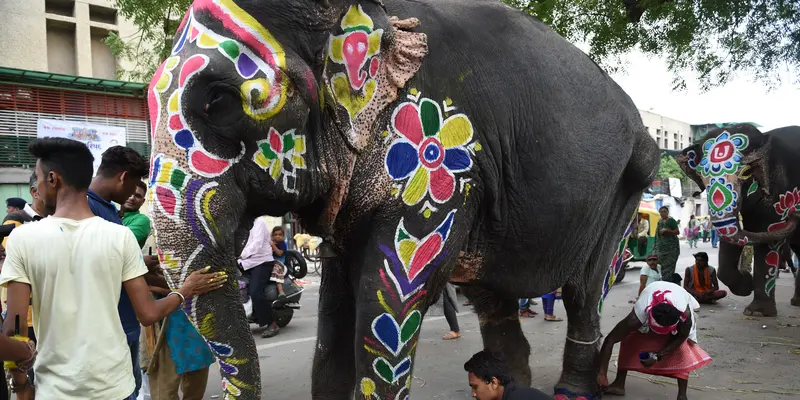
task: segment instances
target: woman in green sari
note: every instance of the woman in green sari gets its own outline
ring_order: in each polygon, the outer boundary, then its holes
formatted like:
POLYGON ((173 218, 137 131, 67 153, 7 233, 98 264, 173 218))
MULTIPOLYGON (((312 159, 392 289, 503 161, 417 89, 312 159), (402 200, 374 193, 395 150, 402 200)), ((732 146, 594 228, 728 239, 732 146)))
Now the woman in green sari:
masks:
POLYGON ((680 248, 678 236, 679 234, 679 227, 677 221, 670 217, 668 208, 666 206, 659 208, 659 213, 661 218, 657 226, 654 250, 658 257, 660 265, 661 264, 663 280, 675 283, 673 279, 673 273, 675 275, 676 265, 680 252, 680 248))

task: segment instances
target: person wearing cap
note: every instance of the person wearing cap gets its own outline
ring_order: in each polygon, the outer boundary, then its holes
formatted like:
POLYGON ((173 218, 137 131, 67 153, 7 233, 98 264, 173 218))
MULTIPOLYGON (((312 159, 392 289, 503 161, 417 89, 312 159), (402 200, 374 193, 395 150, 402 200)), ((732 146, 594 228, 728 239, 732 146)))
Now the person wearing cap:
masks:
POLYGON ((727 296, 727 292, 719 289, 719 284, 715 268, 708 264, 709 258, 706 252, 699 252, 694 254, 695 260, 695 265, 686 268, 683 283, 684 287, 699 303, 708 304, 713 304, 718 300, 727 296))
POLYGON ((675 378, 678 384, 678 400, 687 400, 688 377, 691 372, 711 363, 711 358, 697 343, 697 317, 693 310, 700 306, 695 299, 683 288, 671 282, 659 281, 648 285, 641 294, 629 315, 617 324, 605 339, 600 352, 600 368, 597 378, 597 382, 607 395, 616 395, 623 396, 625 392, 625 383, 628 371, 633 371, 653 375, 675 378), (618 369, 615 381, 609 386, 607 374, 614 345, 621 342, 618 360, 618 369))
POLYGON ((17 211, 24 209, 27 203, 23 198, 7 198, 6 202, 7 204, 7 213, 10 214, 17 211))
POLYGON ((649 254, 646 259, 646 265, 640 269, 640 284, 636 299, 628 303, 634 304, 646 287, 652 283, 662 280, 661 269, 660 265, 658 263, 658 256, 655 254, 649 254))

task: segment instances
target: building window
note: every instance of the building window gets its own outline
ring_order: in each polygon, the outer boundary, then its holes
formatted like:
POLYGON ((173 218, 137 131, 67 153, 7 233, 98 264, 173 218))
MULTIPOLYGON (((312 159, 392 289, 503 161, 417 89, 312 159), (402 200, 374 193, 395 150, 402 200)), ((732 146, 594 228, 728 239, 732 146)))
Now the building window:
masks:
POLYGON ((65 74, 70 75, 76 75, 77 68, 76 63, 76 37, 75 24, 71 23, 48 19, 46 23, 47 56, 48 72, 65 74))
POLYGON ((45 13, 58 15, 70 17, 74 17, 74 10, 75 0, 45 0, 45 13))
POLYGON ((673 150, 678 150, 679 148, 679 144, 676 140, 673 144, 673 150))
POLYGON ((664 140, 664 147, 662 148, 668 149, 669 147, 668 142, 668 138, 665 137, 664 140))
POLYGON ((117 67, 116 60, 110 49, 103 39, 108 36, 109 32, 103 29, 91 27, 91 45, 92 67, 92 73, 93 77, 103 79, 116 79, 116 73, 117 67))
POLYGON ((115 9, 89 4, 89 17, 90 21, 113 25, 117 25, 117 10, 115 9))

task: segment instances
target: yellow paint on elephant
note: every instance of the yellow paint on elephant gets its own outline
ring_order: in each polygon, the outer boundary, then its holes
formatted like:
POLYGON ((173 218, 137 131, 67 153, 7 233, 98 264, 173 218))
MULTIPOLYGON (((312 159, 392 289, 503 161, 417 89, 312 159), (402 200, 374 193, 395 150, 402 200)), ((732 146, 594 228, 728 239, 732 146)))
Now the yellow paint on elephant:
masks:
POLYGON ((477 152, 481 151, 482 149, 482 147, 480 143, 476 142, 474 146, 474 150, 477 152))
POLYGON ((217 193, 216 189, 211 189, 203 195, 202 204, 202 210, 203 214, 207 221, 208 221, 218 237, 221 236, 220 232, 210 211, 210 204, 212 197, 217 193))
POLYGON ((178 64, 180 60, 180 56, 174 56, 167 58, 165 61, 165 70, 170 71, 174 69, 178 64))
POLYGON ((305 169, 306 167, 305 162, 303 157, 296 155, 292 155, 291 160, 293 166, 297 168, 305 169))
POLYGON ((252 118, 256 120, 264 120, 275 115, 280 111, 282 104, 285 100, 284 96, 280 96, 278 105, 267 103, 270 98, 269 94, 271 89, 269 81, 263 78, 259 78, 245 81, 241 86, 241 96, 244 111, 252 118))
POLYGON ((170 85, 172 77, 170 73, 165 72, 164 71, 155 86, 155 88, 158 92, 162 92, 166 90, 169 85, 170 85))
POLYGON ((247 389, 253 389, 253 386, 246 383, 234 377, 229 377, 230 382, 233 383, 239 387, 247 389))
POLYGON ((203 318, 198 327, 198 331, 204 338, 208 339, 213 338, 214 334, 214 330, 213 325, 214 321, 214 317, 212 313, 209 313, 203 318))
POLYGON ((229 379, 227 378, 222 378, 222 383, 223 389, 235 397, 239 397, 242 393, 240 388, 232 382, 229 380, 231 380, 236 379, 234 378, 229 379))
POLYGON ((273 180, 277 181, 281 174, 282 170, 282 159, 278 158, 279 159, 272 160, 269 171, 270 175, 273 179, 273 180))
POLYGON ((179 90, 175 90, 171 95, 168 101, 168 105, 167 110, 168 108, 169 113, 174 114, 178 112, 179 110, 179 90))
POLYGON ((427 208, 423 211, 423 215, 425 219, 429 219, 431 217, 432 213, 431 209, 427 208))
POLYGON ((344 36, 333 36, 331 40, 329 47, 329 52, 328 57, 333 61, 340 64, 344 64, 343 48, 344 36))
POLYGON ((373 355, 380 356, 381 356, 388 359, 389 355, 388 354, 375 349, 365 344, 364 346, 363 346, 366 351, 373 355))
POLYGON ((200 34, 197 40, 199 47, 204 48, 215 48, 221 43, 210 35, 205 32, 200 34))
POLYGON ((168 269, 174 269, 179 267, 179 263, 180 259, 175 257, 171 252, 163 252, 160 258, 160 263, 168 269))
POLYGON ((353 27, 362 26, 372 30, 374 26, 371 18, 365 13, 360 5, 351 5, 342 20, 341 25, 342 29, 352 28, 353 27))
POLYGON ((386 301, 381 290, 377 290, 377 296, 379 304, 382 306, 385 312, 393 316, 394 316, 394 312, 391 307, 389 307, 386 301))
POLYGON ((365 396, 370 399, 373 397, 371 397, 375 392, 376 388, 376 384, 375 383, 372 379, 368 378, 363 378, 361 381, 361 393, 365 396))
POLYGON ((402 195, 403 201, 407 204, 417 204, 423 197, 427 193, 429 185, 429 171, 425 168, 417 168, 416 172, 408 183, 402 195))
POLYGON ((262 168, 262 169, 266 169, 269 168, 270 164, 270 160, 265 157, 262 152, 257 152, 255 155, 254 160, 258 166, 262 168))
POLYGON ((460 114, 447 118, 444 122, 439 134, 442 145, 446 148, 451 148, 464 145, 472 139, 473 133, 473 128, 469 119, 463 114, 460 114))
POLYGON ((170 178, 173 167, 173 163, 170 161, 163 161, 160 172, 157 178, 155 183, 163 185, 170 183, 170 178))
POLYGON ((371 79, 366 82, 364 88, 364 95, 357 92, 352 92, 348 80, 344 74, 338 73, 331 80, 336 100, 348 111, 351 121, 355 119, 356 114, 364 108, 374 96, 376 90, 377 84, 375 80, 371 79))
POLYGON ((229 364, 237 365, 241 365, 247 363, 248 361, 247 359, 237 358, 226 358, 224 361, 229 364))
POLYGON ((417 244, 415 240, 404 239, 399 242, 398 247, 398 255, 404 266, 408 266, 417 248, 417 244))

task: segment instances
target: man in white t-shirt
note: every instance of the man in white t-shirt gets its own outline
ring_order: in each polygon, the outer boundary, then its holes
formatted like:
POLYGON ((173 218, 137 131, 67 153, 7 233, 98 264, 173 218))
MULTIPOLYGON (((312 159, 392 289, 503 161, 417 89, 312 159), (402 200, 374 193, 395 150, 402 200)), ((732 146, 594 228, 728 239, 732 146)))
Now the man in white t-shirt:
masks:
MULTIPOLYGON (((28 299, 32 298, 35 333, 38 339, 39 356, 34 365, 37 397, 43 399, 121 400, 133 394, 134 382, 126 337, 119 320, 117 306, 123 286, 130 297, 138 318, 143 325, 149 325, 165 317, 182 304, 184 299, 220 287, 227 278, 216 274, 208 274, 196 271, 187 278, 180 290, 159 301, 153 301, 143 276, 147 272, 136 240, 129 229, 94 216, 87 202, 87 193, 93 170, 93 156, 83 143, 63 138, 47 138, 33 141, 28 149, 37 160, 36 169, 38 192, 50 217, 15 229, 9 237, 6 260, 0 275, 0 283, 8 287, 8 316, 2 330, 9 336, 14 334, 14 316, 19 315, 21 336, 27 332, 28 299)), ((33 398, 33 389, 22 371, 12 371, 13 388, 21 399, 33 398)))
POLYGON ((640 273, 640 285, 638 290, 637 297, 633 300, 629 301, 630 304, 634 304, 638 299, 644 289, 653 282, 662 281, 661 268, 658 264, 658 256, 655 254, 649 254, 646 259, 646 265, 641 268, 640 273))

